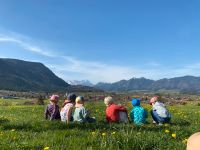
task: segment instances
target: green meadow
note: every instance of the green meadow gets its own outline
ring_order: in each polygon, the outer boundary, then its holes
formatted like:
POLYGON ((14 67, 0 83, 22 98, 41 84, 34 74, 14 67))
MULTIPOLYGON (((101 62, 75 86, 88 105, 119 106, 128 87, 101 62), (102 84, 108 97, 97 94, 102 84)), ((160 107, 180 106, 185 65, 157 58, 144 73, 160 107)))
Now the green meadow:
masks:
MULTIPOLYGON (((84 150, 117 150, 119 149, 130 150, 184 150, 186 147, 187 140, 190 135, 198 131, 200 126, 200 106, 197 105, 197 102, 192 102, 186 105, 182 105, 168 106, 168 108, 172 114, 172 123, 161 126, 152 124, 151 116, 149 114, 148 121, 149 123, 143 126, 136 126, 133 124, 105 124, 105 105, 103 104, 103 100, 100 102, 86 102, 86 106, 91 112, 91 116, 96 117, 98 123, 92 124, 77 124, 75 123, 67 124, 57 121, 50 122, 44 119, 44 110, 46 106, 34 105, 24 105, 25 100, 0 100, 0 149, 2 150, 6 149, 43 150, 60 150, 64 149, 69 150, 69 149, 84 150)), ((126 103, 129 113, 132 108, 130 103, 126 103)), ((152 108, 147 104, 142 104, 146 109, 150 110, 152 108)))

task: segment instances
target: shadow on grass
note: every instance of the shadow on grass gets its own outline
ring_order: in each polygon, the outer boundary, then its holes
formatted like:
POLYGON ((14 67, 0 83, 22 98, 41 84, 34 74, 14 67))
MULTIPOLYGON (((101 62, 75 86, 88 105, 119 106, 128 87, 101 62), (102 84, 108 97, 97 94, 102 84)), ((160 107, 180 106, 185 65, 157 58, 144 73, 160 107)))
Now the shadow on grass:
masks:
POLYGON ((176 126, 186 127, 191 125, 191 123, 189 121, 181 119, 177 120, 176 121, 176 122, 171 123, 171 125, 176 126))
POLYGON ((6 123, 10 122, 9 119, 5 118, 0 118, 0 124, 6 123))
POLYGON ((87 123, 81 124, 77 123, 73 123, 67 124, 57 121, 40 121, 42 122, 38 122, 14 123, 10 123, 8 122, 1 125, 3 130, 10 130, 14 129, 18 131, 27 131, 40 132, 58 130, 70 130, 74 129, 78 130, 91 131, 99 130, 106 131, 116 131, 120 130, 131 131, 139 131, 137 132, 146 131, 158 132, 166 127, 162 126, 158 126, 149 124, 142 126, 137 126, 130 123, 128 124, 119 124, 115 123, 111 124, 108 124, 102 121, 100 121, 96 123, 90 123, 92 124, 87 123))

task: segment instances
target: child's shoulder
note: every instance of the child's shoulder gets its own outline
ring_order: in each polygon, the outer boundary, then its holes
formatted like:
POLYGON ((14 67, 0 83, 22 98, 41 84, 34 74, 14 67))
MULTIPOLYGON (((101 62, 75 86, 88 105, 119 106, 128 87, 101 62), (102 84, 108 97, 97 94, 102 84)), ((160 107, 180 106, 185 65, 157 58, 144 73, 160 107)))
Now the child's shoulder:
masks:
POLYGON ((143 107, 139 106, 137 107, 135 107, 134 110, 137 111, 145 111, 145 109, 143 107))
POLYGON ((86 108, 83 106, 79 107, 77 107, 74 109, 80 110, 84 110, 86 108))
POLYGON ((54 106, 52 104, 48 104, 47 107, 47 108, 52 107, 54 106))

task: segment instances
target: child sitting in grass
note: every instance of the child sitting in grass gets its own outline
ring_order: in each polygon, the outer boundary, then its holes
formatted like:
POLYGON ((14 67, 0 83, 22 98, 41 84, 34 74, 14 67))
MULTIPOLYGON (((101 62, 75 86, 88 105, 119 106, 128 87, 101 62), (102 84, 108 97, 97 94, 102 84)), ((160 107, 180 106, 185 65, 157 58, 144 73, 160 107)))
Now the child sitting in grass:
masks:
POLYGON ((128 117, 126 108, 124 106, 120 106, 115 104, 113 98, 109 96, 105 98, 104 101, 105 105, 107 106, 106 111, 106 119, 107 123, 116 122, 122 122, 127 123, 128 121, 128 117))
POLYGON ((130 115, 131 121, 137 125, 141 125, 146 123, 146 119, 148 115, 148 112, 141 106, 140 105, 140 100, 136 99, 133 99, 132 102, 133 107, 134 107, 131 112, 130 115))
POLYGON ((169 112, 166 108, 164 104, 160 102, 158 102, 158 97, 156 96, 154 97, 150 100, 150 105, 151 103, 152 107, 151 115, 154 121, 154 123, 156 123, 160 125, 162 125, 164 123, 169 123, 171 119, 171 116, 169 112))
POLYGON ((48 118, 51 120, 60 120, 61 117, 60 116, 59 106, 57 105, 59 98, 59 96, 57 95, 52 95, 50 98, 50 104, 47 105, 45 112, 45 119, 49 119, 48 118))
POLYGON ((73 117, 72 112, 75 102, 76 98, 76 95, 72 93, 70 94, 65 96, 66 98, 66 99, 63 104, 62 107, 61 112, 60 110, 61 120, 63 122, 70 123, 68 122, 73 121, 73 117))
POLYGON ((88 116, 91 114, 85 109, 84 104, 84 97, 80 96, 79 95, 76 99, 76 103, 75 108, 76 106, 75 111, 73 117, 73 118, 75 122, 86 123, 84 122, 92 123, 96 122, 96 119, 93 117, 88 116))

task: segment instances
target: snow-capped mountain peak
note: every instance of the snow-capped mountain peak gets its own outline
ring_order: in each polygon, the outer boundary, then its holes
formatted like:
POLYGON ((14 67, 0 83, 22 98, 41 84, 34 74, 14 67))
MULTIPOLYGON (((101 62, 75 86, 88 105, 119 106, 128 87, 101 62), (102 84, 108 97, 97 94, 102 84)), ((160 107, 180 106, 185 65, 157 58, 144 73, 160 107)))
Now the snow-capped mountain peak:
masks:
POLYGON ((66 82, 71 85, 78 85, 89 86, 93 86, 93 85, 90 81, 86 80, 79 80, 81 81, 77 80, 70 80, 66 82))

